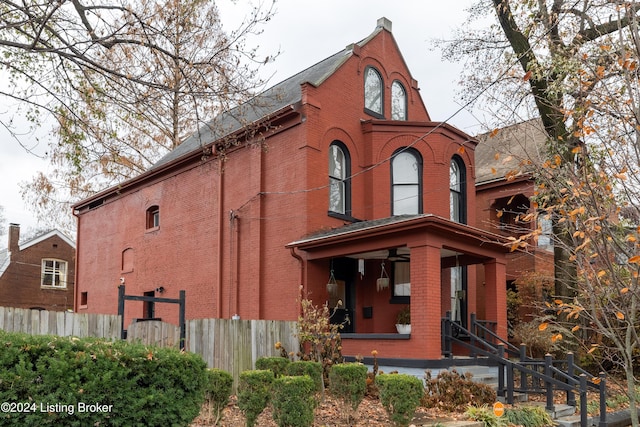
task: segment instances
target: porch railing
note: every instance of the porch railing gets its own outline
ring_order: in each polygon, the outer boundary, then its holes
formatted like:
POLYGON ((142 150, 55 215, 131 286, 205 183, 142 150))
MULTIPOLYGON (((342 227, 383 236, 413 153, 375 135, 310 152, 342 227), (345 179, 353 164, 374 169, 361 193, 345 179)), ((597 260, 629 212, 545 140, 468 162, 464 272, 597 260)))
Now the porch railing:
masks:
POLYGON ((497 335, 493 322, 479 321, 472 313, 469 328, 465 328, 458 322, 452 321, 449 311, 442 320, 442 348, 444 357, 453 357, 453 345, 466 349, 472 357, 486 357, 498 366, 498 382, 497 395, 505 399, 507 403, 513 404, 515 392, 546 394, 546 410, 555 412, 554 391, 563 391, 566 396, 566 404, 576 407, 576 394, 579 394, 581 425, 587 426, 587 393, 589 389, 599 391, 599 427, 606 427, 606 377, 603 372, 596 378, 575 364, 573 354, 568 352, 566 360, 555 360, 548 354, 542 359, 527 357, 526 344, 517 347, 497 335), (520 385, 515 383, 518 376, 520 385))

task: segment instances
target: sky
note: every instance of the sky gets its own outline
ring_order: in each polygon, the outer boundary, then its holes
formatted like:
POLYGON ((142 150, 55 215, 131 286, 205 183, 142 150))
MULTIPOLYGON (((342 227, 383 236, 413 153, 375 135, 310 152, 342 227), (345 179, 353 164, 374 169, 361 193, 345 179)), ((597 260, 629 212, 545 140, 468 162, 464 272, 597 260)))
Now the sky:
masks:
MULTIPOLYGON (((418 82, 425 105, 433 121, 447 121, 471 135, 484 131, 469 112, 460 111, 461 107, 456 101, 457 83, 460 77, 461 65, 442 61, 440 52, 433 46, 433 39, 450 39, 454 29, 464 23, 471 0, 430 1, 408 0, 324 0, 320 1, 300 0, 277 0, 275 17, 264 28, 264 33, 250 41, 260 46, 260 52, 264 55, 282 51, 276 61, 263 67, 262 76, 269 79, 269 87, 339 51, 348 45, 361 40, 373 32, 378 18, 385 17, 391 21, 394 36, 413 76, 418 82)), ((49 142, 53 141, 46 128, 39 129, 35 134, 29 134, 27 125, 17 117, 16 122, 24 145, 36 155, 29 153, 2 128, 0 128, 0 206, 4 206, 4 216, 7 223, 20 223, 23 233, 38 228, 37 221, 20 196, 19 183, 30 181, 38 171, 47 172, 47 162, 36 156, 45 154, 49 142)), ((248 11, 248 0, 217 0, 224 26, 231 30, 248 11)), ((12 104, 0 99, 0 114, 4 120, 12 110, 12 104)))

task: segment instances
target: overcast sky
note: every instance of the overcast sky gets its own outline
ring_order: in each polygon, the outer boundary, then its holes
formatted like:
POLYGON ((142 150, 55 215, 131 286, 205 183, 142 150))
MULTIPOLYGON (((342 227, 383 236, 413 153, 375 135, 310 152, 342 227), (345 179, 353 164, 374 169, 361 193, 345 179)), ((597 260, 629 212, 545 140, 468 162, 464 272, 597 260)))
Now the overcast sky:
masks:
MULTIPOLYGON (((264 70, 264 76, 270 77, 270 86, 314 64, 353 43, 365 38, 375 29, 378 18, 385 17, 392 21, 394 36, 413 76, 418 82, 424 102, 433 121, 447 121, 473 136, 483 130, 468 112, 455 113, 462 107, 456 103, 455 94, 460 72, 459 65, 442 62, 438 51, 433 49, 432 39, 437 38, 450 38, 453 29, 464 23, 471 0, 429 1, 407 0, 324 0, 320 1, 300 0, 278 0, 276 5, 277 13, 264 29, 264 33, 257 40, 263 54, 275 53, 279 48, 282 53, 274 64, 269 64, 264 70)), ((18 183, 28 181, 39 171, 46 171, 47 163, 26 152, 15 140, 11 140, 4 129, 0 129, 0 205, 4 206, 7 223, 20 223, 24 232, 37 226, 36 220, 20 197, 18 183)), ((247 0, 218 0, 222 20, 230 23, 229 30, 247 11, 247 0)), ((21 138, 37 155, 46 152, 46 143, 51 140, 44 129, 37 134, 21 138)), ((10 104, 0 104, 0 114, 10 110, 10 104)))

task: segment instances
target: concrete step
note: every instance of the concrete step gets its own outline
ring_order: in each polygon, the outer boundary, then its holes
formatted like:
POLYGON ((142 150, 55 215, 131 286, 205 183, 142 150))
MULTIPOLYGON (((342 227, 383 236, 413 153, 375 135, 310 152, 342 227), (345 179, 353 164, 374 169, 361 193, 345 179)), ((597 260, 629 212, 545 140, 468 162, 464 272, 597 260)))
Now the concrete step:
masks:
MULTIPOLYGON (((514 403, 521 403, 528 402, 528 394, 519 392, 514 392, 514 403)), ((506 396, 504 397, 499 396, 498 395, 497 400, 503 403, 507 403, 506 400, 506 396)), ((497 389, 497 384, 496 387, 497 389)))

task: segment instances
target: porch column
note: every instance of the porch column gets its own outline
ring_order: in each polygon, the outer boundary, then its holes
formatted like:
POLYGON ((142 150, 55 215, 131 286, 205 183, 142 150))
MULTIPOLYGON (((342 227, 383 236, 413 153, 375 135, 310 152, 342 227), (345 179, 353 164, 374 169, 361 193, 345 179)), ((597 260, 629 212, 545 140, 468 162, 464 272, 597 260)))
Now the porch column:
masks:
POLYGON ((441 262, 440 247, 427 244, 420 246, 411 246, 411 261, 410 266, 411 288, 411 348, 410 353, 407 357, 423 359, 441 359, 441 262))
POLYGON ((504 260, 493 259, 484 263, 485 271, 485 320, 492 320, 497 322, 497 334, 507 340, 507 315, 506 292, 506 266, 504 260))

